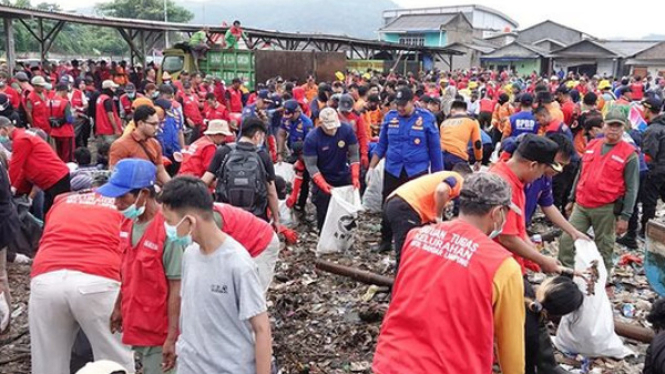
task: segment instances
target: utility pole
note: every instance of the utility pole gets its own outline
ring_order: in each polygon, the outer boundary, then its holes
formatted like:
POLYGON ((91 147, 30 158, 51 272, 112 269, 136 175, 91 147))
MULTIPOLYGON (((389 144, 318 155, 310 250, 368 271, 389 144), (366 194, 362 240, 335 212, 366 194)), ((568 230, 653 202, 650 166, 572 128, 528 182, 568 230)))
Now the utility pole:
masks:
MULTIPOLYGON (((168 22, 167 3, 168 0, 164 0, 164 21, 167 22, 168 22)), ((170 48, 169 47, 169 42, 168 31, 165 31, 165 45, 164 49, 170 48)))

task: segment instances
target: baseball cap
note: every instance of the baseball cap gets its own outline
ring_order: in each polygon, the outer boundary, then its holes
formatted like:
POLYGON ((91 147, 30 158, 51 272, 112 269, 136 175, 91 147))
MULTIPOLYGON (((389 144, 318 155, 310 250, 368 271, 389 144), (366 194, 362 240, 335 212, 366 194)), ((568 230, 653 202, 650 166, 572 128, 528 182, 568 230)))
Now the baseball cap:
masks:
POLYGON ((19 72, 15 74, 14 78, 20 82, 27 82, 30 80, 25 72, 19 72))
POLYGON ((566 85, 562 85, 557 88, 556 93, 564 94, 568 94, 570 93, 570 89, 566 85))
POLYGON ((154 103, 149 98, 143 97, 137 97, 132 103, 132 108, 135 109, 139 107, 140 106, 146 105, 152 107, 154 107, 154 103))
POLYGON ((349 112, 353 110, 353 106, 355 102, 353 98, 350 94, 342 94, 339 100, 339 108, 338 106, 339 111, 344 112, 349 112))
POLYGON ((484 205, 493 206, 504 206, 509 208, 519 215, 522 215, 521 209, 512 202, 512 188, 503 178, 496 174, 487 172, 474 173, 466 177, 462 186, 460 193, 460 202, 471 202, 484 205))
POLYGON ((31 83, 34 86, 39 86, 43 87, 47 85, 47 83, 43 76, 36 76, 32 78, 31 83))
POLYGON ((55 87, 55 91, 57 92, 68 91, 69 89, 69 87, 67 83, 66 83, 60 82, 62 83, 58 83, 55 87))
POLYGON ((111 80, 104 80, 102 84, 102 89, 118 88, 118 85, 111 80))
POLYGON ((208 129, 203 133, 206 135, 215 135, 219 134, 227 136, 233 135, 230 130, 228 122, 224 120, 212 120, 208 122, 208 129))
POLYGON ((319 119, 321 120, 321 124, 325 129, 330 130, 335 129, 340 127, 341 125, 337 112, 332 108, 323 108, 319 114, 319 119))
POLYGON ((410 88, 406 87, 401 87, 396 93, 396 101, 398 105, 403 105, 412 100, 414 96, 412 91, 410 88))
POLYGON ((284 108, 284 113, 287 114, 291 114, 298 110, 299 109, 299 105, 297 101, 292 99, 286 101, 283 106, 284 108))
POLYGON ((126 369, 119 364, 112 361, 106 360, 100 360, 95 362, 91 362, 87 364, 82 368, 75 373, 77 374, 127 374, 126 369))
POLYGON ((663 104, 661 100, 657 98, 652 96, 653 97, 648 97, 642 101, 642 106, 647 109, 648 109, 653 112, 658 113, 662 110, 663 104))
POLYGON ((133 190, 154 186, 156 177, 156 168, 154 164, 148 161, 140 159, 131 158, 119 161, 115 166, 112 174, 108 182, 97 189, 97 192, 103 196, 114 198, 122 196, 133 190))
POLYGON ((129 91, 135 91, 136 89, 134 84, 132 83, 127 83, 124 88, 126 92, 129 91))
POLYGON ((555 171, 560 172, 563 170, 563 166, 555 161, 555 159, 559 146, 553 141, 544 137, 531 134, 526 134, 521 140, 516 150, 517 153, 523 158, 527 160, 549 165, 555 171))
POLYGON ((527 106, 531 106, 533 103, 534 99, 532 95, 528 93, 525 93, 520 96, 520 103, 523 105, 527 106))
POLYGON ((627 116, 619 109, 621 108, 614 108, 609 110, 605 117, 605 123, 607 124, 618 123, 627 126, 629 122, 627 116))
POLYGON ((267 90, 259 90, 257 94, 257 98, 269 102, 271 102, 270 97, 270 92, 267 90))

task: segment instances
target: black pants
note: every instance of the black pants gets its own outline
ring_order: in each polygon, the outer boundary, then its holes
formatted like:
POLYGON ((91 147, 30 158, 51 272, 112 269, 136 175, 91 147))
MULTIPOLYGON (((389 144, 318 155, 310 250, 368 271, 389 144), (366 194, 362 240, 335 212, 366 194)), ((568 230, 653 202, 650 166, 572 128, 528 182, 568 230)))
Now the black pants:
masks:
POLYGON ((396 257, 396 275, 399 268, 401 253, 406 237, 410 230, 423 225, 420 215, 400 196, 394 196, 387 201, 383 213, 383 218, 390 226, 393 235, 396 257))
POLYGON ((297 208, 304 211, 306 205, 310 190, 310 176, 307 170, 303 172, 301 188, 296 205, 297 208))
POLYGON ((492 118, 492 112, 480 112, 478 118, 479 123, 481 127, 481 129, 485 130, 489 128, 491 124, 492 118))
MULTIPOLYGON (((324 224, 328 208, 330 203, 331 195, 324 192, 314 183, 312 190, 312 203, 316 206, 317 226, 319 233, 320 233, 324 224)), ((334 187, 338 187, 345 186, 351 184, 351 179, 349 175, 348 180, 338 183, 334 183, 328 182, 334 187)))
MULTIPOLYGON (((538 361, 538 354, 540 346, 539 338, 540 316, 527 308, 525 322, 525 363, 526 367, 525 374, 534 374, 536 373, 535 369, 538 361)), ((526 276, 523 278, 524 286, 524 297, 532 300, 536 299, 535 291, 529 282, 526 276)))
POLYGON ((575 161, 564 167, 562 172, 553 177, 552 182, 552 189, 554 201, 554 205, 564 214, 565 206, 568 201, 568 197, 572 189, 573 184, 579 168, 579 161, 575 161))
POLYGON ((90 120, 86 118, 80 117, 75 120, 75 144, 76 148, 81 147, 88 147, 88 140, 91 134, 91 127, 90 120))
MULTIPOLYGON (((399 187, 409 181, 417 178, 428 173, 425 171, 409 177, 404 168, 402 170, 400 176, 396 177, 387 172, 384 172, 382 199, 384 203, 383 209, 385 212, 385 204, 388 196, 394 192, 399 187)), ((391 228, 384 216, 381 223, 381 241, 384 246, 391 243, 393 235, 391 228)))
POLYGON ((44 200, 44 217, 45 217, 53 204, 55 197, 60 194, 69 192, 71 191, 70 182, 70 175, 68 174, 57 182, 50 188, 44 191, 45 195, 44 200))
POLYGON ((665 187, 665 173, 650 172, 647 173, 644 183, 643 182, 644 187, 642 190, 642 224, 641 233, 644 234, 646 227, 646 225, 650 219, 654 218, 659 197, 665 199, 663 194, 665 187))
POLYGON ((626 235, 628 237, 636 238, 639 224, 639 203, 641 203, 643 198, 643 192, 644 186, 646 179, 646 173, 640 173, 640 180, 639 184, 638 195, 634 208, 633 213, 629 221, 628 228, 626 235))

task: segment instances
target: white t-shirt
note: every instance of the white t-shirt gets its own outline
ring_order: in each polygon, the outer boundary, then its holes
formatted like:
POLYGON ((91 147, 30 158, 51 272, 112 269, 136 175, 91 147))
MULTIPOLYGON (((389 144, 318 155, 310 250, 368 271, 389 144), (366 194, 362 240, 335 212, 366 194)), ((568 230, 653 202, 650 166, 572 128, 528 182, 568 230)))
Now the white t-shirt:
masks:
POLYGON ((245 248, 230 236, 214 253, 207 255, 200 251, 199 246, 195 244, 189 246, 184 252, 181 295, 182 299, 180 323, 181 333, 177 343, 178 367, 178 374, 199 374, 203 373, 228 374, 256 374, 255 337, 248 319, 267 311, 264 293, 260 285, 256 266, 245 248))

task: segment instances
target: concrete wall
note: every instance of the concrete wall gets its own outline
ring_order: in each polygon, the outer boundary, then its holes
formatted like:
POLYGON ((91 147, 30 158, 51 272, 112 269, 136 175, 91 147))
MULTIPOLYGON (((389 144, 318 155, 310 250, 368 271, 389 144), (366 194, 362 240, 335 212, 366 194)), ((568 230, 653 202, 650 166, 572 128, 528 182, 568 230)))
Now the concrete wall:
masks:
POLYGON ((547 38, 559 41, 565 45, 569 45, 582 39, 581 33, 560 26, 551 22, 545 22, 533 28, 522 31, 519 34, 518 40, 527 44, 532 44, 543 39, 547 38))
POLYGON ((596 64, 596 74, 601 75, 606 74, 609 76, 614 76, 618 72, 619 66, 619 61, 613 61, 613 59, 556 59, 554 62, 554 70, 558 72, 561 67, 565 71, 567 71, 569 67, 588 64, 596 64))
POLYGON ((384 41, 396 43, 399 41, 399 34, 397 33, 381 33, 381 39, 384 41))
MULTIPOLYGON (((458 56, 453 56, 452 59, 453 59, 452 70, 460 69, 464 70, 468 70, 472 67, 477 67, 481 65, 480 58, 482 54, 478 51, 472 49, 462 48, 466 55, 458 56)), ((439 68, 443 71, 448 71, 449 69, 448 65, 439 61, 435 66, 439 68)))
POLYGON ((484 60, 482 63, 483 68, 490 68, 497 69, 499 66, 504 67, 504 66, 516 71, 519 76, 527 76, 531 74, 534 70, 539 74, 541 70, 541 59, 533 59, 511 60, 484 60))
POLYGON ((446 45, 452 43, 471 43, 473 40, 474 34, 473 36, 474 30, 472 26, 465 17, 458 16, 445 25, 446 39, 442 45, 446 45))
MULTIPOLYGON (((434 47, 443 46, 447 45, 447 36, 445 30, 441 33, 437 32, 433 32, 417 33, 423 35, 424 33, 425 41, 425 46, 429 46, 434 47)), ((410 34, 396 33, 382 33, 381 40, 394 43, 398 43, 401 36, 407 36, 410 34)))

